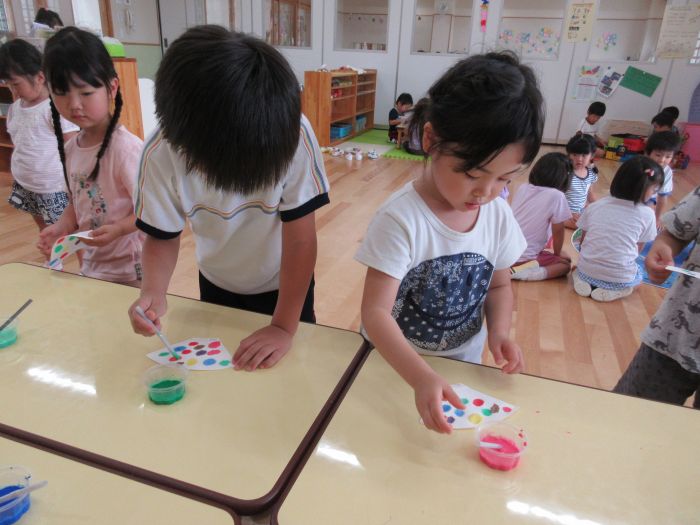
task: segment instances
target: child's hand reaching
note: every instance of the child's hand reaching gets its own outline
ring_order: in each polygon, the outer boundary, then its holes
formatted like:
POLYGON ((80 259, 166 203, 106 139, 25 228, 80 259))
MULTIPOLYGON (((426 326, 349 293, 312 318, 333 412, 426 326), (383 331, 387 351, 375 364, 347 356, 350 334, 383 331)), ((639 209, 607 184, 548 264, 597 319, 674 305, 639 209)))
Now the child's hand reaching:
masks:
POLYGON ((48 261, 51 255, 51 250, 56 240, 70 232, 65 232, 60 223, 59 222, 46 227, 39 233, 39 239, 36 246, 48 261))
POLYGON ((508 374, 521 373, 524 369, 524 357, 521 348, 513 341, 507 338, 497 339, 489 338, 489 347, 497 366, 501 367, 502 371, 508 374))
POLYGON ((650 280, 657 283, 664 282, 669 276, 671 272, 664 267, 674 264, 672 247, 668 244, 664 242, 658 242, 662 239, 660 235, 649 250, 645 260, 645 264, 650 280))
POLYGON ((131 305, 128 311, 129 317, 131 322, 132 328, 135 333, 150 337, 155 334, 152 327, 135 312, 135 307, 140 306, 148 317, 160 331, 161 325, 160 318, 165 315, 167 308, 167 300, 165 295, 156 296, 143 295, 131 305))
POLYGON ((428 429, 441 433, 452 433, 452 428, 445 418, 441 406, 443 400, 446 400, 456 408, 461 409, 465 408, 457 394, 453 390, 448 382, 436 373, 432 373, 423 379, 414 387, 415 397, 415 403, 423 422, 428 429))
POLYGON ((121 227, 117 224, 106 224, 91 231, 91 238, 82 238, 82 240, 86 245, 99 247, 108 245, 109 244, 120 237, 124 234, 121 227))
POLYGON ((248 371, 252 371, 258 368, 269 368, 273 366, 290 350, 293 337, 294 336, 282 328, 274 325, 269 325, 256 331, 246 338, 242 340, 233 357, 233 363, 236 370, 244 369, 248 371))

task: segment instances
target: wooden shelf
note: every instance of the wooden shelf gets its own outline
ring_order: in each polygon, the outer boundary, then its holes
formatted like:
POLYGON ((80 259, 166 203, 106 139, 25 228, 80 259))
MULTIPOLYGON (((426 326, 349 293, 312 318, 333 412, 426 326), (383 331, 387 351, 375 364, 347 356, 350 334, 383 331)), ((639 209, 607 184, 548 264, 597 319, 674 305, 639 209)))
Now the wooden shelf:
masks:
POLYGON ((356 115, 364 114, 375 111, 374 110, 374 107, 366 107, 368 108, 359 109, 357 110, 356 115))
POLYGON ((334 123, 349 120, 353 118, 355 116, 354 113, 350 113, 352 114, 347 114, 342 116, 336 117, 331 117, 330 123, 334 123))
POLYGON ((14 147, 13 144, 10 143, 0 142, 0 147, 7 148, 12 148, 14 147))
POLYGON ((333 102, 338 101, 354 98, 354 95, 350 94, 352 95, 348 95, 337 97, 331 97, 331 99, 333 102))
POLYGON ((366 81, 358 82, 357 84, 358 86, 367 85, 374 85, 376 84, 376 80, 371 80, 373 81, 366 81))
POLYGON ((375 90, 368 90, 366 91, 362 91, 357 93, 357 95, 358 97, 364 95, 371 94, 375 93, 375 90))

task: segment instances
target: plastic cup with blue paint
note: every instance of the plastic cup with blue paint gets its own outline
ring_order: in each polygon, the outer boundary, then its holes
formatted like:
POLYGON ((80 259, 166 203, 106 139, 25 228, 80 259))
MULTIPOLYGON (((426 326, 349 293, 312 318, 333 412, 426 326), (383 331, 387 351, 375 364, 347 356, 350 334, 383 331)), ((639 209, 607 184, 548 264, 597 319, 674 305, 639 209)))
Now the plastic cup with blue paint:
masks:
MULTIPOLYGON (((7 347, 13 344, 17 341, 18 335, 18 320, 16 317, 12 322, 1 331, 0 332, 0 349, 7 347)), ((0 317, 0 326, 4 324, 7 319, 7 317, 4 318, 0 317)))
POLYGON ((184 397, 186 390, 186 380, 188 375, 188 371, 183 365, 157 365, 147 370, 144 376, 144 382, 148 390, 149 399, 156 404, 162 404, 169 405, 178 401, 184 397))
MULTIPOLYGON (((18 466, 5 466, 0 468, 0 496, 8 495, 12 492, 22 489, 30 484, 31 474, 26 468, 18 466)), ((31 494, 27 493, 19 497, 0 504, 0 525, 11 525, 15 523, 29 510, 31 504, 30 495, 31 494)))

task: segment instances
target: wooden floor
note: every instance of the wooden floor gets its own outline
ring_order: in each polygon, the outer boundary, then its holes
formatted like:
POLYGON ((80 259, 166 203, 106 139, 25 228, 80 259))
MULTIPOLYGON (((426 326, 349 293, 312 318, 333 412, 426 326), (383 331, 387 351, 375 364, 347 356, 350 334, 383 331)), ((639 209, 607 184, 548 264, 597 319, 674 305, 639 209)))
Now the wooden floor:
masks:
MULTIPOLYGON (((638 348, 640 334, 661 302, 665 290, 643 284, 629 297, 617 302, 602 304, 575 294, 570 277, 544 282, 512 282, 516 299, 512 335, 525 351, 526 373, 606 389, 612 388, 638 348)), ((331 184, 331 205, 323 208, 317 213, 319 252, 316 270, 316 313, 320 323, 357 331, 360 321, 359 311, 365 268, 353 259, 373 213, 388 196, 423 170, 423 163, 402 160, 378 159, 348 160, 325 155, 326 167, 331 184)), ((37 229, 29 216, 19 212, 6 203, 10 182, 9 176, 0 176, 0 264, 17 261, 41 264, 43 260, 35 248, 37 229)), ((181 253, 169 291, 178 295, 199 298, 193 236, 188 230, 183 236, 181 253)), ((675 172, 673 204, 700 183, 700 165, 696 164, 687 170, 675 172)), ((599 159, 600 179, 595 188, 597 195, 607 194, 610 181, 619 163, 599 159)), ((524 173, 512 186, 511 195, 528 177, 524 173)), ((68 271, 77 271, 77 263, 67 264, 68 271)), ((491 365, 490 354, 485 351, 485 362, 491 365)), ((557 149, 543 146, 542 153, 557 149)), ((572 253, 568 240, 565 249, 572 253)))

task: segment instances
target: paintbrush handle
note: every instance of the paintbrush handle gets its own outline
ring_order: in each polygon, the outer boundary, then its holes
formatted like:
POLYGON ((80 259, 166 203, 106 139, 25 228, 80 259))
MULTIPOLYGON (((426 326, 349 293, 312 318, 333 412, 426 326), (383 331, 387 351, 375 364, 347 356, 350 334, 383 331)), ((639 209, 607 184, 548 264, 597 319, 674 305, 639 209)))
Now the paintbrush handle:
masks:
POLYGON ((139 316, 151 325, 159 339, 160 339, 172 356, 179 360, 180 357, 178 355, 174 350, 169 342, 159 329, 157 327, 154 322, 147 317, 144 311, 140 306, 136 306, 134 309, 139 316))
POLYGON ((47 485, 48 481, 44 480, 36 483, 11 492, 0 497, 0 504, 2 504, 13 499, 19 498, 36 490, 42 488, 47 485))
POLYGON ((0 332, 3 330, 19 316, 33 301, 32 299, 29 299, 11 316, 0 326, 0 332))

